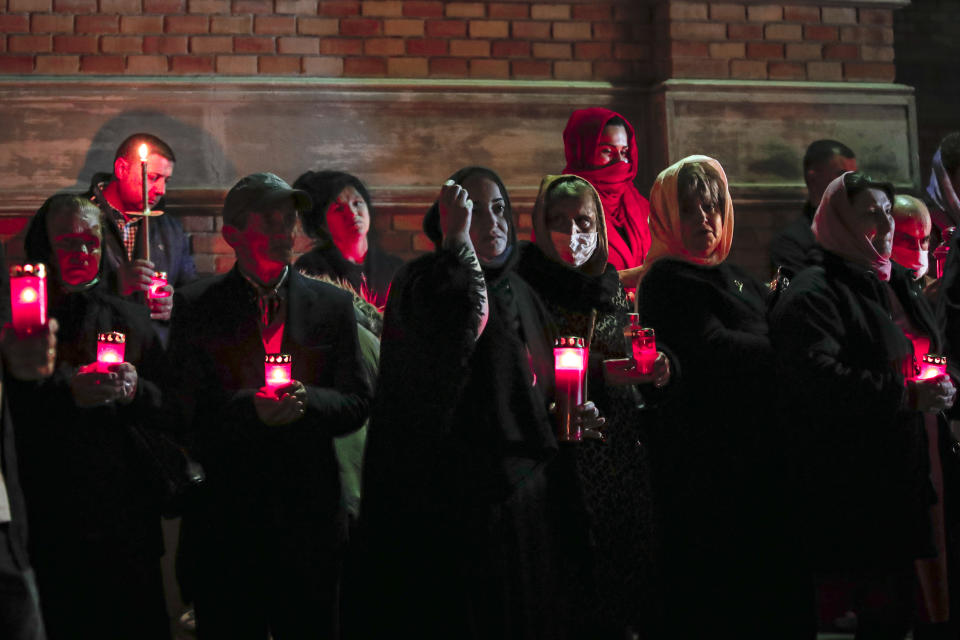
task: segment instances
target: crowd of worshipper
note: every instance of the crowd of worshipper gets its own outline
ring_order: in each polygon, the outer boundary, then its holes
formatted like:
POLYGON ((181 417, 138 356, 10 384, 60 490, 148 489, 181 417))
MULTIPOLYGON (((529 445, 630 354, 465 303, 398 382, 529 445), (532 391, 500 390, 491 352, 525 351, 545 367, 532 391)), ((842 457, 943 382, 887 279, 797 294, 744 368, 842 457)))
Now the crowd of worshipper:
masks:
POLYGON ((422 222, 435 250, 406 263, 377 244, 370 191, 356 175, 336 170, 307 171, 291 184, 270 172, 245 176, 228 191, 222 206, 222 236, 237 258, 227 273, 198 278, 184 230, 174 215, 160 215, 175 152, 155 135, 136 134, 119 144, 111 173, 95 175, 88 193, 51 196, 30 220, 24 240, 26 264, 11 267, 3 333, 3 473, 0 488, 0 636, 13 639, 170 639, 161 566, 161 517, 181 517, 176 557, 178 587, 201 639, 501 639, 814 638, 820 629, 855 630, 857 639, 960 638, 960 429, 951 428, 960 356, 960 260, 952 232, 960 220, 960 132, 941 141, 927 191, 897 192, 890 183, 858 171, 856 153, 837 140, 817 140, 802 161, 809 198, 772 242, 770 283, 727 261, 734 239, 734 203, 722 164, 710 156, 688 156, 660 171, 647 199, 635 188, 639 156, 633 126, 612 110, 575 110, 563 132, 564 171, 543 177, 532 215, 532 241, 520 242, 508 187, 491 167, 467 166, 451 173, 422 222), (314 245, 294 262, 294 237, 299 223, 314 245))

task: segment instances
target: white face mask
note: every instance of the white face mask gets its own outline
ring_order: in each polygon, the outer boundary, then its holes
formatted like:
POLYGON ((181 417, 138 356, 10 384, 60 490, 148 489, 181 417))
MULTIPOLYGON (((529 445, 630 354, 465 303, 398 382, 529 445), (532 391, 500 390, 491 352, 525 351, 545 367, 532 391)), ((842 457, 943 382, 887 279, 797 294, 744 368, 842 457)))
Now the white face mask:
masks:
POLYGON ((563 261, 576 267, 580 266, 590 259, 598 245, 598 236, 597 232, 586 233, 578 231, 570 233, 551 231, 550 236, 553 246, 563 261))
POLYGON ((919 279, 928 272, 929 265, 928 251, 914 251, 905 249, 894 245, 891 258, 895 262, 911 270, 915 280, 919 279))

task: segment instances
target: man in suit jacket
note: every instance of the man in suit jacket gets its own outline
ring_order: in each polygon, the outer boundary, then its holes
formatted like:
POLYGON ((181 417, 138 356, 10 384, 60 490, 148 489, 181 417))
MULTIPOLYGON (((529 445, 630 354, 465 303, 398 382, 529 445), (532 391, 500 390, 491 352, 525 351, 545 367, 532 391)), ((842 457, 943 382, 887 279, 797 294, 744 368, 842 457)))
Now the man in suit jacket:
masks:
POLYGON ((180 409, 174 413, 187 428, 194 453, 206 470, 207 486, 184 518, 179 560, 182 587, 194 600, 200 638, 266 639, 269 631, 275 638, 334 637, 338 563, 344 523, 333 437, 357 430, 366 419, 371 392, 363 373, 351 296, 337 288, 302 276, 290 266, 297 211, 309 207, 309 198, 273 174, 263 173, 245 177, 228 192, 223 209, 223 236, 236 253, 237 262, 230 272, 194 283, 176 292, 169 354, 179 373, 173 392, 180 409), (292 382, 276 391, 264 386, 264 357, 274 352, 292 355, 292 382))

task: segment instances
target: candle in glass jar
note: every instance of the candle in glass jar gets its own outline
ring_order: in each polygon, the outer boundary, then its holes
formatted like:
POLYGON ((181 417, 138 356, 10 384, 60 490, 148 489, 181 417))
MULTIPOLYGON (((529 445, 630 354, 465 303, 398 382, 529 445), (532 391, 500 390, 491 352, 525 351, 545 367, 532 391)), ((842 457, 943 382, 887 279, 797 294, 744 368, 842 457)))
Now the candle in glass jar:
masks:
POLYGON ((29 264, 17 265, 10 268, 10 281, 12 324, 17 333, 29 333, 45 326, 47 321, 47 302, 45 265, 41 263, 35 265, 29 264))
POLYGON ((914 379, 921 380, 925 380, 946 374, 947 360, 946 356, 931 354, 927 354, 922 357, 919 368, 919 372, 914 379))
POLYGON ((275 390, 286 386, 291 383, 292 357, 287 354, 267 354, 265 357, 265 384, 268 389, 275 390))
POLYGON ((587 351, 584 346, 584 340, 580 337, 564 337, 556 340, 554 350, 555 368, 556 405, 558 421, 558 437, 559 441, 578 442, 583 438, 582 430, 575 420, 576 408, 584 403, 584 391, 586 379, 587 351))
POLYGON ((160 289, 168 284, 167 274, 166 272, 158 271, 153 274, 148 294, 148 298, 158 298, 169 297, 170 293, 165 291, 158 291, 160 289))
POLYGON ((101 372, 108 372, 111 365, 123 363, 125 354, 125 334, 118 332, 98 333, 97 356, 97 369, 101 372))

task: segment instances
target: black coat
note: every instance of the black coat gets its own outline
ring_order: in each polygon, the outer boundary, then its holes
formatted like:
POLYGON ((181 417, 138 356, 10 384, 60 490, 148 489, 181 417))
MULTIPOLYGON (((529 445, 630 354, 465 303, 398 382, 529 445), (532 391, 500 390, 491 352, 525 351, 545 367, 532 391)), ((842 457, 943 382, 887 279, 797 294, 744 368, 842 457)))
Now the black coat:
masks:
POLYGON ((774 273, 781 267, 785 268, 787 277, 794 277, 808 265, 808 254, 817 244, 811 226, 816 209, 807 201, 804 205, 802 217, 792 222, 772 239, 770 249, 770 256, 772 269, 774 273))
MULTIPOLYGON (((933 555, 928 509, 933 500, 926 440, 921 413, 903 409, 905 397, 904 375, 912 361, 913 346, 892 319, 887 287, 870 269, 858 266, 834 254, 823 251, 822 263, 808 269, 790 283, 771 314, 771 330, 778 357, 780 413, 789 449, 798 466, 800 540, 807 541, 815 566, 826 569, 899 567, 917 556, 933 555)), ((915 325, 928 333, 936 350, 938 341, 931 313, 913 287, 906 270, 894 264, 890 286, 915 325)))
POLYGON ((264 349, 257 320, 259 312, 253 289, 235 267, 227 273, 197 282, 176 292, 169 354, 177 376, 170 382, 174 424, 187 431, 194 454, 206 471, 207 480, 194 508, 184 514, 184 544, 190 553, 197 552, 199 563, 215 551, 221 558, 243 553, 254 561, 306 562, 316 554, 336 549, 342 535, 340 487, 332 437, 358 430, 366 418, 370 394, 359 352, 356 320, 350 294, 292 271, 287 284, 287 318, 283 333, 282 352, 292 356, 292 377, 307 387, 306 414, 296 422, 280 427, 268 427, 258 419, 251 398, 264 383, 264 349), (272 560, 255 554, 270 551, 272 560))
POLYGON ((295 263, 296 268, 311 275, 325 275, 335 279, 345 280, 356 291, 365 295, 366 299, 382 309, 385 304, 390 285, 403 260, 384 251, 374 242, 370 242, 364 262, 359 265, 346 260, 336 246, 330 242, 328 246, 317 246, 301 256, 295 263))

